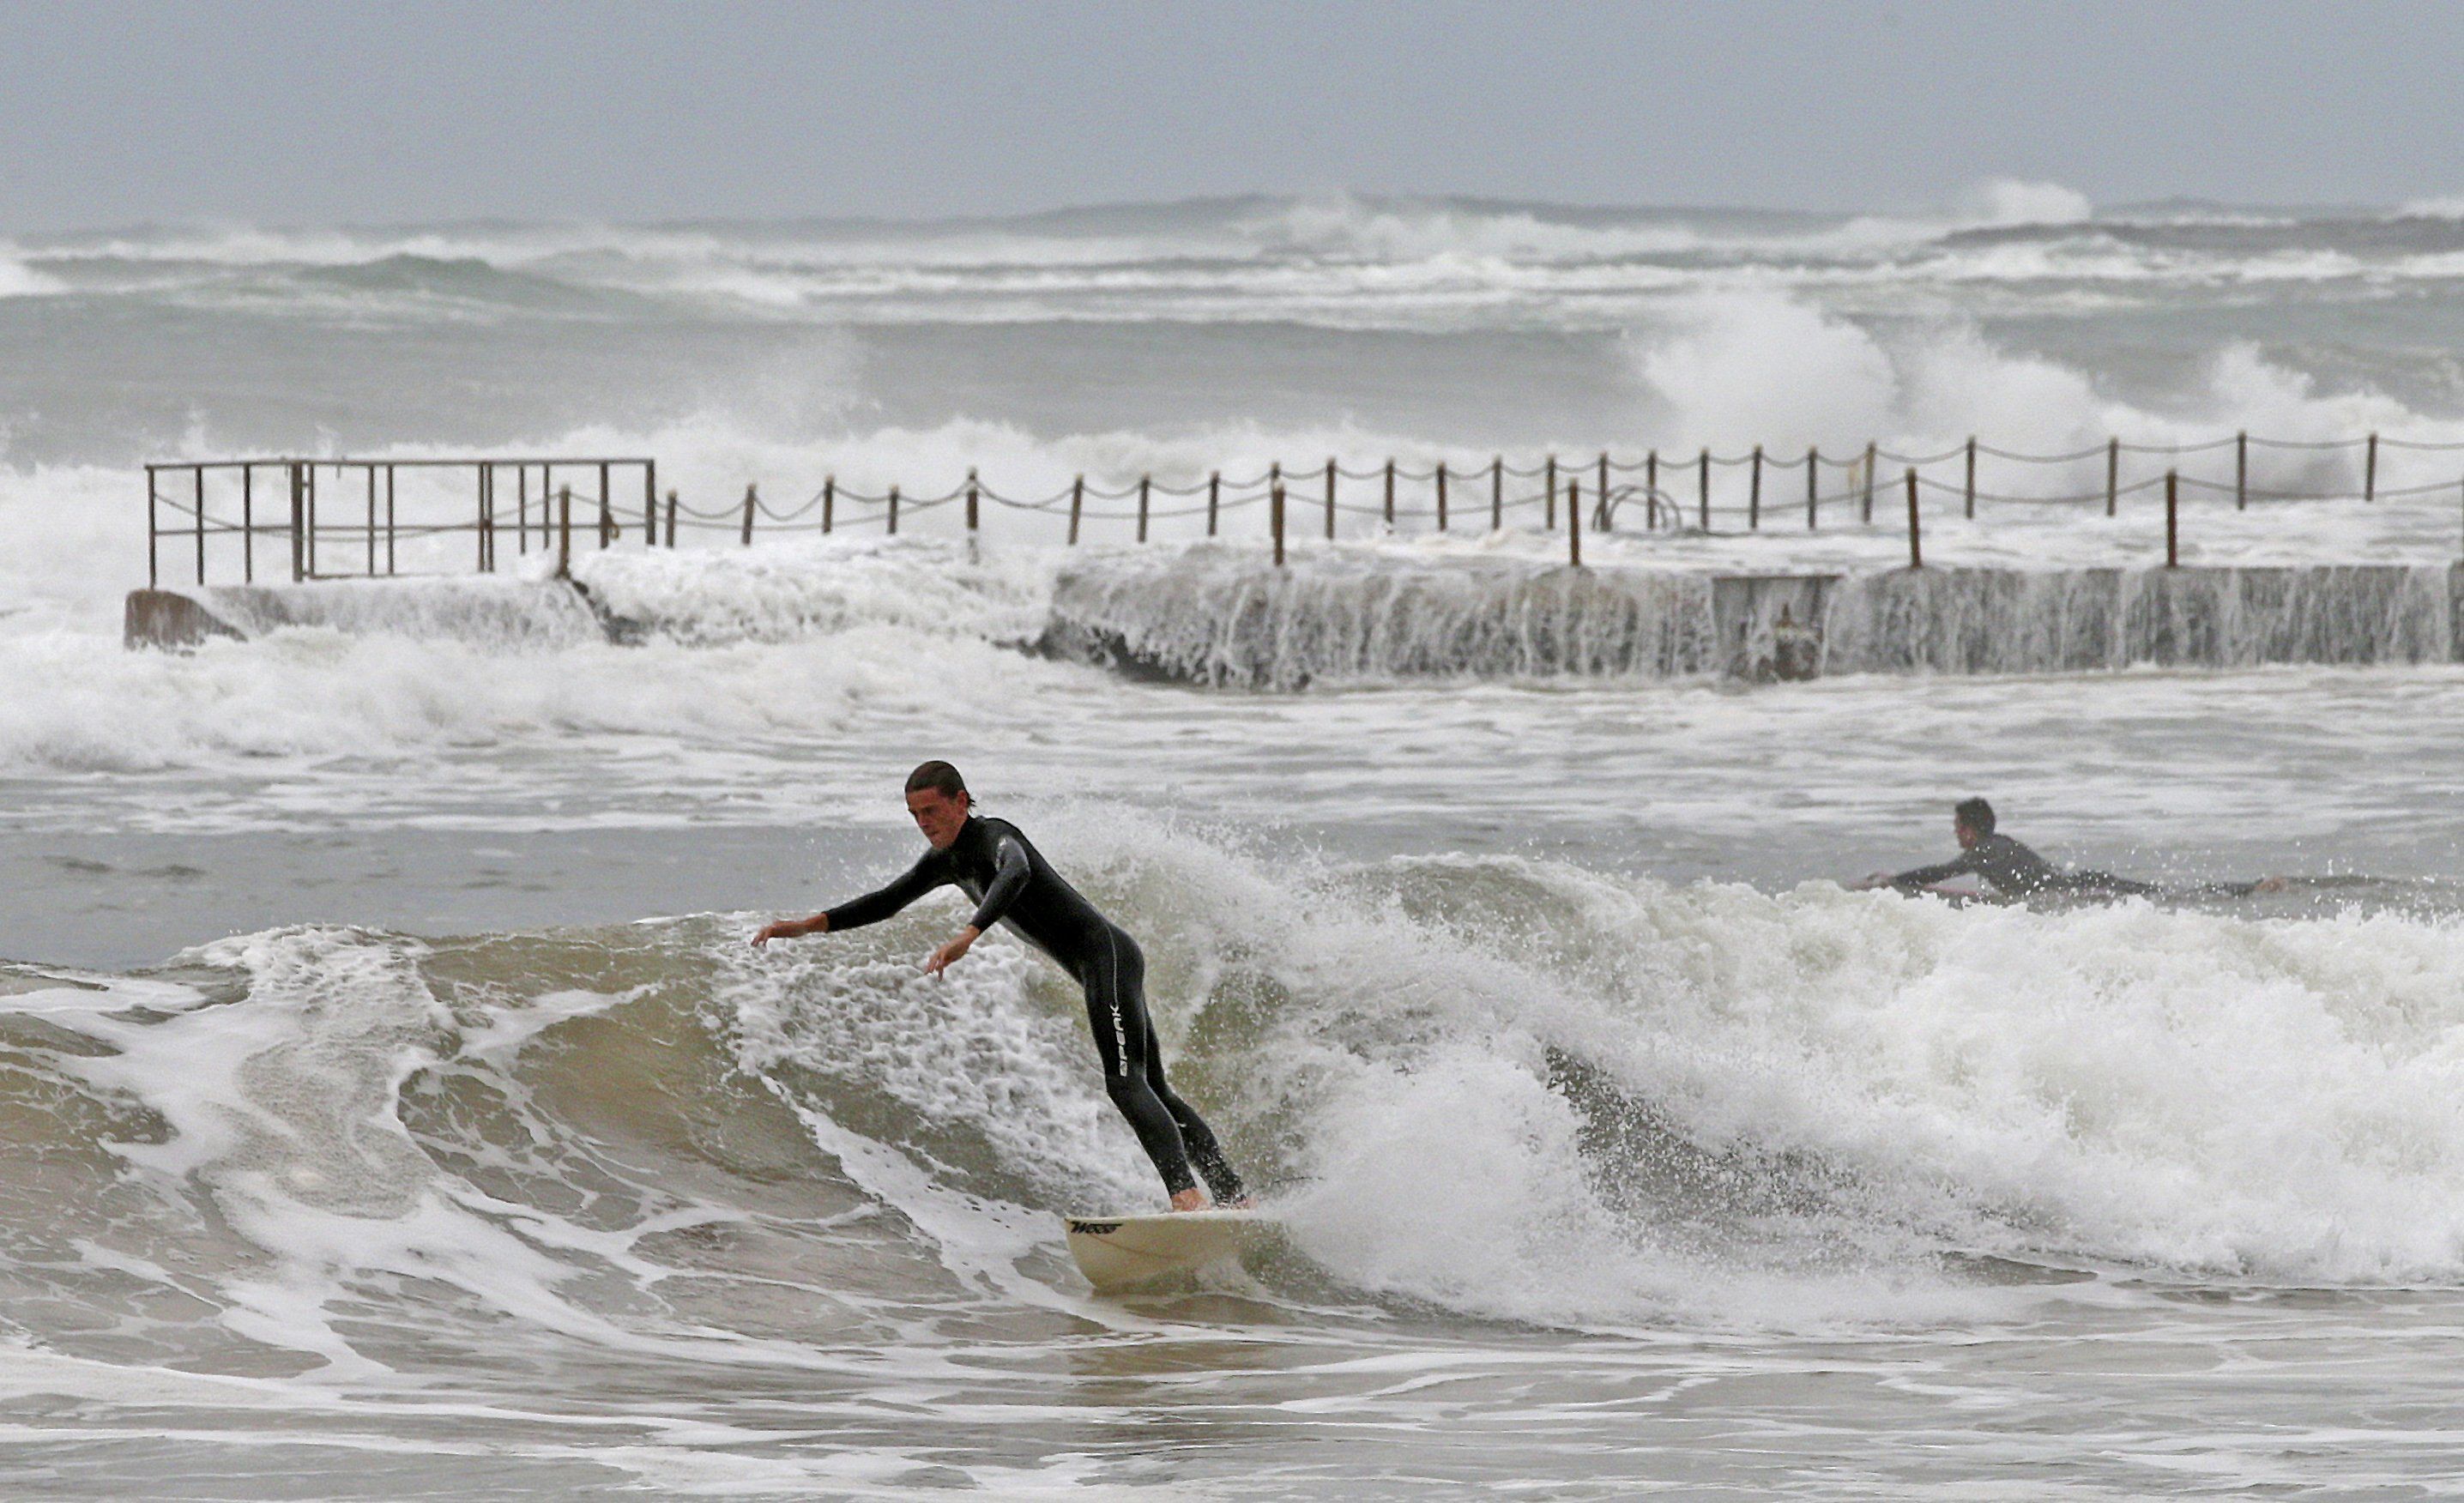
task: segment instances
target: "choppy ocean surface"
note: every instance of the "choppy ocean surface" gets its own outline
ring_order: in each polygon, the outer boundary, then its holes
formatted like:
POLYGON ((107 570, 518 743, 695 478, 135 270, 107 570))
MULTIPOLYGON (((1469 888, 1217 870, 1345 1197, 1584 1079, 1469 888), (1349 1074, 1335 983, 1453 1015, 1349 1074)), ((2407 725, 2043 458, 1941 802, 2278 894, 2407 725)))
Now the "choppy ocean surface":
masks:
MULTIPOLYGON (((0 1492, 53 1497, 856 1495, 903 1492, 1626 1495, 1866 1497, 2431 1496, 2464 1471, 2452 1375, 2464 1294, 2464 670, 2437 667, 1813 681, 1354 677, 1285 694, 1159 685, 1023 652, 1065 560, 1023 525, 969 553, 942 530, 599 562, 599 585, 694 624, 629 648, 289 630, 176 656, 121 650, 119 596, 144 577, 143 461, 230 453, 651 453, 690 502, 984 476, 1031 494, 1069 479, 1566 451, 1992 443, 2029 453, 2265 436, 2464 438, 2464 218, 2455 205, 2264 211, 2193 203, 2097 209, 2056 188, 2002 185, 1930 219, 1351 199, 1142 206, 953 224, 151 228, 0 242, 0 1492), (1156 1200, 1058 972, 999 935, 941 982, 914 969, 956 914, 936 901, 873 931, 754 953, 753 926, 840 898, 908 859, 897 778, 940 754, 1141 939, 1175 1078, 1289 1208, 1288 1249, 1187 1290, 1099 1300, 1070 1268, 1052 1212, 1156 1200), (2191 883, 2286 873, 2286 894, 2032 910, 1844 892, 1837 881, 1947 853, 1948 802, 1974 792, 2054 857, 2191 883)), ((2456 556, 2464 491, 2385 503, 2284 503, 2200 522, 2209 558, 2445 565, 2456 556)), ((2146 557, 2152 520, 2070 511, 1944 522, 1948 557, 2009 564, 2146 557)), ((1896 541, 1840 533, 1601 543, 1683 567, 1887 566, 1896 541)), ((2279 450, 2261 484, 2347 488, 2352 456, 2279 450)), ((2387 489, 2456 482, 2454 453, 2390 450, 2387 489)), ((1474 538, 1356 543, 1433 559, 1552 545, 1474 538)))

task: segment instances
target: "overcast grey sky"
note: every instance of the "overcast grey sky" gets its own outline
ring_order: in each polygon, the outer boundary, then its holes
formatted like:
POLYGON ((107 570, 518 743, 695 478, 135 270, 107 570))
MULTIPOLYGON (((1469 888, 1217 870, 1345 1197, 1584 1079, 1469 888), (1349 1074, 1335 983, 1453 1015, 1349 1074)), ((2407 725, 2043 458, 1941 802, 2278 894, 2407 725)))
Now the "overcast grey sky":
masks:
POLYGON ((1591 4, 1003 3, 145 3, 0 0, 0 232, 187 218, 307 224, 495 215, 629 219, 958 214, 1264 190, 1462 193, 1580 202, 1904 209, 1939 204, 1990 176, 2054 180, 2105 203, 2183 194, 2247 202, 2395 202, 2464 191, 2464 5, 2413 2, 1955 4, 1872 0, 1591 4))

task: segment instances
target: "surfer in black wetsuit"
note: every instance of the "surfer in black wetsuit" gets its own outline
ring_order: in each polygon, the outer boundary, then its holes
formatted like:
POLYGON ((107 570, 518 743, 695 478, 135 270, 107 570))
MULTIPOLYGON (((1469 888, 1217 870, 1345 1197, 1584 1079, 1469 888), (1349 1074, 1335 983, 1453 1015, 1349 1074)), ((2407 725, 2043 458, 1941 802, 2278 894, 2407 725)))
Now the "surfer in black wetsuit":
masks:
MULTIPOLYGON (((1903 892, 1918 892, 1961 875, 1972 874, 1983 878, 2002 896, 2020 899, 2054 895, 2102 897, 2168 895, 2160 886, 2096 871, 2062 872, 2023 843, 1995 831, 1995 814, 1988 801, 1980 797, 1967 799, 1954 807, 1954 832, 1963 853, 1949 861, 1896 873, 1875 873, 1857 885, 1863 889, 1889 887, 1903 892)), ((2257 892, 2278 892, 2286 885, 2282 878, 2271 877, 2255 882, 2204 884, 2182 895, 2238 896, 2257 892)))
POLYGON ((1062 965, 1083 986, 1109 1094, 1129 1122, 1164 1181, 1175 1210, 1199 1210, 1204 1204, 1194 1181, 1201 1177, 1218 1205, 1246 1205, 1246 1190, 1201 1116, 1170 1089, 1143 996, 1143 957, 1135 942, 1057 874, 1021 831, 1007 822, 972 815, 972 798, 955 766, 935 760, 918 766, 905 784, 908 807, 932 849, 890 886, 810 917, 774 921, 756 934, 753 944, 879 923, 942 885, 958 885, 978 905, 970 922, 928 958, 923 968, 935 976, 964 956, 983 931, 1001 920, 1062 965))

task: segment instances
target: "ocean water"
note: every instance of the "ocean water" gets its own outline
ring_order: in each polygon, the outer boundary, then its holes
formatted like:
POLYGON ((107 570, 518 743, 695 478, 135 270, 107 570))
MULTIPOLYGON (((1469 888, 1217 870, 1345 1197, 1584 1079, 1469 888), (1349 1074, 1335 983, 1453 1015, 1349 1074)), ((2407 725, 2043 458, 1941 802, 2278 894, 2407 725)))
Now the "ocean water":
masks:
MULTIPOLYGON (((1893 219, 1441 201, 1243 200, 922 225, 155 227, 0 242, 0 1492, 33 1497, 1050 1494, 1977 1497, 2443 1496, 2464 1470, 2451 1366, 2464 1304, 2464 670, 2442 665, 1815 680, 1353 673, 1271 691, 1155 683, 1030 652, 1065 570, 1139 572, 1260 548, 1254 514, 1206 554, 1182 524, 1140 554, 1114 519, 1069 554, 1042 517, 1006 513, 972 546, 948 524, 585 557, 579 571, 605 608, 657 623, 642 642, 295 627, 175 656, 121 649, 120 595, 145 578, 143 461, 225 454, 651 453, 691 506, 983 477, 1011 494, 1259 470, 1635 451, 2091 450, 2104 441, 2464 439, 2464 220, 2453 207, 2091 206, 2052 186, 1996 185, 1936 216, 1893 219), (1173 1074, 1288 1214, 1286 1249, 1182 1289, 1099 1299, 1069 1267, 1053 1212, 1158 1203, 1058 972, 1000 934, 941 981, 915 968, 957 916, 946 897, 867 932, 754 952, 754 927, 850 895, 911 858, 897 780, 944 755, 1142 941, 1173 1074), (2194 884, 2283 873, 2285 893, 2031 909, 1845 891, 1841 881, 1947 853, 1948 803, 1974 792, 2056 858, 2194 884)), ((2195 562, 2448 565, 2464 539, 2464 454, 2389 446, 2376 501, 2200 502, 2185 530, 2195 562)), ((2118 515, 2046 499, 1933 522, 1927 561, 2126 566, 2164 545, 2142 491, 2118 515)), ((1848 525, 1596 539, 1603 560, 1674 572, 1892 567, 1902 538, 1848 525)), ((1563 536, 1383 534, 1354 516, 1317 567, 1525 566, 1563 536)), ((2263 489, 2355 490, 2358 452, 2262 448, 2263 489)), ((2095 456, 1984 476, 2043 498, 2103 484, 2095 456)))

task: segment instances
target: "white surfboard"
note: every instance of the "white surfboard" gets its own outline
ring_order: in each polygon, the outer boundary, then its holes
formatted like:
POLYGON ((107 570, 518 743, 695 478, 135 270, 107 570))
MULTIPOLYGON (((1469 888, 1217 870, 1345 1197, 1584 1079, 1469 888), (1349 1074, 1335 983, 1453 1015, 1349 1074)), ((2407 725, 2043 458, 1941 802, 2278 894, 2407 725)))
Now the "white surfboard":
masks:
POLYGON ((1065 1215, 1067 1247, 1084 1274, 1099 1293, 1129 1289, 1238 1258, 1244 1250, 1276 1234, 1278 1223, 1270 1213, 1252 1209, 1212 1209, 1197 1211, 1116 1216, 1065 1215))

